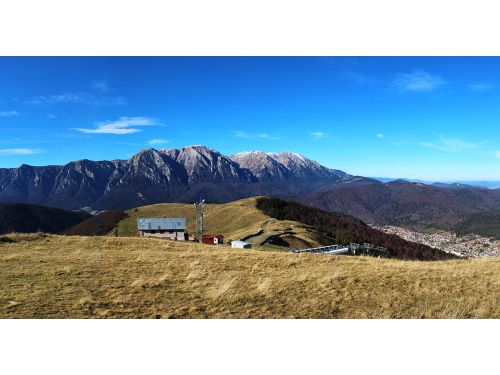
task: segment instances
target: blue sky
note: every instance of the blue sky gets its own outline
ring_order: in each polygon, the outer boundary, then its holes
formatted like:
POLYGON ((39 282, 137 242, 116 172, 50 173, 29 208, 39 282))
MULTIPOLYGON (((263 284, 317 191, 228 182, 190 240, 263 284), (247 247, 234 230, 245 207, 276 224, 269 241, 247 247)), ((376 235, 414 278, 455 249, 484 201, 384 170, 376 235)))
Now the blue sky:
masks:
POLYGON ((288 150, 298 152, 329 167, 360 175, 414 178, 429 180, 500 180, 500 58, 426 58, 422 57, 396 58, 335 57, 169 58, 98 57, 94 58, 14 58, 0 57, 0 167, 17 167, 24 163, 34 165, 62 164, 79 159, 124 159, 147 147, 175 148, 193 144, 204 144, 228 155, 239 151, 258 150, 273 152, 288 150))

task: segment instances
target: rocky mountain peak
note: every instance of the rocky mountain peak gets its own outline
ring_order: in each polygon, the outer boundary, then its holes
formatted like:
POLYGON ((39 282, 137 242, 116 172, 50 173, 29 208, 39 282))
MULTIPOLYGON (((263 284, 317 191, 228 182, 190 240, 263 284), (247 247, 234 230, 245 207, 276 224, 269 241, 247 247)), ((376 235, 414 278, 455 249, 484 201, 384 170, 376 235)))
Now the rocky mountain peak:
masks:
POLYGON ((247 171, 243 169, 235 162, 217 151, 205 146, 197 145, 175 149, 164 149, 160 151, 164 154, 167 155, 182 166, 186 170, 188 177, 190 183, 210 182, 212 183, 216 182, 235 183, 242 182, 246 183, 254 181, 255 183, 255 178, 247 171))
POLYGON ((258 150, 253 150, 255 151, 244 151, 236 153, 231 156, 232 159, 243 158, 254 157, 258 157, 267 156, 267 154, 262 151, 258 150))
POLYGON ((340 171, 332 170, 323 166, 318 163, 303 156, 297 153, 288 151, 280 152, 245 151, 233 155, 231 158, 243 167, 252 171, 259 179, 272 180, 284 180, 292 178, 331 178, 339 180, 349 178, 350 176, 340 171))
POLYGON ((231 158, 242 167, 251 171, 260 181, 280 181, 290 177, 289 171, 280 163, 268 154, 261 151, 245 151, 233 155, 231 158))
POLYGON ((305 157, 297 153, 288 151, 285 151, 280 153, 268 153, 268 155, 283 164, 292 168, 299 166, 306 166, 316 168, 320 167, 319 163, 305 157))

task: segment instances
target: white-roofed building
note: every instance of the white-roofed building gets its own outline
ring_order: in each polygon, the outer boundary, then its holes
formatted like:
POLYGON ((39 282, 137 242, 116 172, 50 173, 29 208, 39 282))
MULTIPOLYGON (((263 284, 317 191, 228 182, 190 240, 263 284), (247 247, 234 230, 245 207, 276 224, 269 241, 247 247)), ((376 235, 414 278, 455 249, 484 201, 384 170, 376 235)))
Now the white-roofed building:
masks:
POLYGON ((248 249, 252 248, 252 244, 249 243, 244 241, 238 240, 235 240, 231 241, 231 247, 234 248, 248 249))

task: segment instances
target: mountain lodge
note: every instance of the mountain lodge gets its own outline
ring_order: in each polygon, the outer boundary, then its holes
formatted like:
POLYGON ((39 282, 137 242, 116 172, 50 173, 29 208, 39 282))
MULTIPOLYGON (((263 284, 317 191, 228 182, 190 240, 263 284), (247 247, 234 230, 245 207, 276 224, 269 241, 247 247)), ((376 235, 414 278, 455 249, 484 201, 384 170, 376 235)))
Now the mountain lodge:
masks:
POLYGON ((170 239, 183 241, 188 239, 186 229, 186 218, 137 218, 138 236, 153 237, 157 237, 170 239))

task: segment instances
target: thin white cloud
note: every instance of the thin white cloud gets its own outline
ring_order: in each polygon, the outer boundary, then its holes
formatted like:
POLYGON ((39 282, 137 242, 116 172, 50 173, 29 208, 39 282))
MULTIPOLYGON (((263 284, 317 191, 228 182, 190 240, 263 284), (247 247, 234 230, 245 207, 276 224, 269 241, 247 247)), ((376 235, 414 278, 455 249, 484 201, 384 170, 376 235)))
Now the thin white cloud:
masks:
POLYGON ((343 76, 350 81, 356 84, 362 86, 364 86, 369 85, 367 86, 373 85, 373 78, 370 77, 361 73, 345 69, 347 70, 343 70, 343 76))
POLYGON ((322 57, 321 59, 335 68, 339 77, 345 80, 360 86, 370 86, 374 84, 376 80, 371 76, 359 71, 366 64, 366 60, 361 59, 353 57, 322 57))
POLYGON ((43 152, 44 151, 40 149, 20 148, 13 148, 11 149, 0 149, 0 155, 28 155, 35 154, 43 152))
POLYGON ((100 80, 92 82, 92 88, 103 93, 108 93, 113 90, 111 88, 106 81, 102 80, 100 80))
POLYGON ((126 104, 126 99, 119 96, 110 96, 102 94, 80 93, 67 93, 63 94, 44 96, 38 96, 27 102, 30 104, 39 105, 68 104, 83 104, 93 106, 118 106, 126 104))
POLYGON ((500 150, 497 150, 495 153, 496 158, 499 158, 500 160, 500 150))
POLYGON ((122 117, 117 120, 99 123, 96 128, 75 128, 74 130, 87 134, 111 134, 120 135, 131 134, 143 131, 137 127, 159 125, 159 123, 154 119, 149 118, 145 117, 122 117))
POLYGON ((454 153, 468 151, 477 151, 484 147, 487 142, 472 142, 466 141, 459 139, 453 139, 440 136, 438 141, 432 142, 418 142, 421 146, 443 152, 454 153))
POLYGON ((238 138, 249 139, 256 138, 272 140, 280 140, 281 138, 277 136, 270 135, 266 133, 257 133, 259 134, 250 133, 243 131, 233 131, 233 135, 238 138))
POLYGON ((310 136, 315 139, 322 139, 326 138, 326 134, 324 132, 320 131, 314 131, 309 133, 310 136))
POLYGON ((0 117, 16 117, 21 115, 17 112, 18 111, 13 110, 9 111, 0 111, 0 117))
POLYGON ((254 137, 250 134, 246 132, 242 131, 234 131, 233 134, 235 137, 240 138, 252 138, 254 137))
POLYGON ((375 135, 377 136, 376 137, 379 139, 384 139, 384 134, 383 133, 379 133, 375 135))
POLYGON ((494 85, 488 82, 480 82, 482 83, 477 83, 471 84, 468 86, 471 91, 477 93, 481 93, 489 91, 493 89, 494 87, 494 85))
POLYGON ((395 75, 390 86, 401 91, 420 92, 429 92, 437 89, 447 84, 447 83, 444 79, 437 75, 432 74, 422 70, 415 70, 410 73, 399 73, 395 75))
POLYGON ((157 139, 151 139, 148 143, 153 146, 157 145, 161 145, 166 144, 170 142, 169 140, 160 138, 155 138, 157 139))

